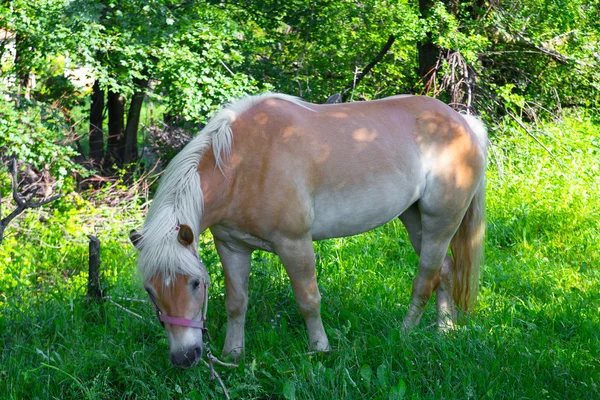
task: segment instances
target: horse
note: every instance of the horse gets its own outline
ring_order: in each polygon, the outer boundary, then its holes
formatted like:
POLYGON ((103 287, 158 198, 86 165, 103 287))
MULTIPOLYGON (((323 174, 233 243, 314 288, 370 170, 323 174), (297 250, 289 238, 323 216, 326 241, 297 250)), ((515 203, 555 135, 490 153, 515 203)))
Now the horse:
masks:
POLYGON ((244 330, 248 299, 248 282, 252 252, 257 249, 275 253, 279 256, 291 282, 298 308, 306 324, 310 349, 321 352, 331 350, 320 314, 321 296, 317 285, 313 241, 360 234, 399 218, 407 230, 412 245, 419 257, 418 272, 413 282, 411 300, 401 328, 409 330, 417 325, 432 293, 436 291, 437 325, 442 330, 453 328, 458 311, 468 311, 476 299, 485 225, 485 173, 487 149, 487 133, 482 121, 472 116, 459 114, 441 101, 429 97, 404 95, 371 101, 325 105, 311 104, 289 95, 273 93, 247 97, 223 107, 168 165, 162 177, 141 231, 131 231, 130 239, 139 251, 138 266, 146 290, 167 333, 172 365, 184 368, 193 367, 203 355, 209 276, 198 254, 198 237, 210 228, 225 277, 227 325, 223 354, 237 360, 245 353, 244 330))

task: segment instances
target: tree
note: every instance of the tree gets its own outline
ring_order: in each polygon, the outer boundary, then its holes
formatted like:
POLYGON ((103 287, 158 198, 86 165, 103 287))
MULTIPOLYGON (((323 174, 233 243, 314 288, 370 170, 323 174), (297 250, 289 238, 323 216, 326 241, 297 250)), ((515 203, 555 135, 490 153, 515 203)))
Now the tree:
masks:
POLYGON ((80 41, 76 50, 81 62, 91 66, 97 79, 94 86, 92 106, 90 113, 90 151, 90 157, 97 161, 102 158, 100 118, 104 103, 103 96, 107 91, 108 130, 106 154, 104 158, 104 168, 123 167, 138 160, 137 135, 143 102, 147 95, 167 105, 167 113, 181 115, 185 120, 203 120, 211 110, 233 96, 240 96, 246 91, 256 91, 253 81, 244 74, 231 72, 237 62, 235 54, 237 25, 230 22, 227 10, 197 2, 178 2, 166 0, 127 0, 123 1, 107 0, 75 0, 65 12, 70 18, 70 25, 76 27, 85 23, 96 27, 87 31, 88 37, 80 41), (150 82, 154 82, 152 91, 148 92, 150 82))
POLYGON ((538 118, 539 112, 557 112, 564 103, 582 104, 598 106, 600 99, 598 88, 591 83, 598 78, 595 57, 599 50, 597 13, 599 2, 576 1, 567 3, 561 0, 542 2, 534 0, 523 0, 506 4, 482 2, 420 0, 419 4, 423 18, 428 27, 427 36, 419 45, 420 62, 419 71, 428 93, 443 96, 445 100, 459 108, 479 108, 479 112, 504 115, 514 119, 523 115, 527 118, 538 118))

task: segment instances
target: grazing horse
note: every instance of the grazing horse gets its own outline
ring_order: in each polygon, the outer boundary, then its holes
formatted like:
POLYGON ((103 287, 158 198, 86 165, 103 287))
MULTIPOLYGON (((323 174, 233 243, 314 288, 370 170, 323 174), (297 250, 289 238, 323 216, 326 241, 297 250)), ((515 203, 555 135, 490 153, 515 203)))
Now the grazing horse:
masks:
POLYGON ((226 291, 227 330, 223 353, 237 359, 244 352, 244 329, 248 300, 248 282, 252 252, 257 249, 273 252, 279 256, 290 279, 299 309, 306 323, 311 350, 322 351, 331 349, 320 315, 321 296, 317 285, 313 241, 359 234, 382 225, 398 217, 406 227, 413 247, 420 257, 417 275, 413 283, 411 302, 403 325, 406 330, 416 326, 432 293, 436 291, 438 327, 445 330, 453 325, 457 309, 467 310, 476 297, 484 231, 485 175, 487 135, 484 125, 474 117, 459 114, 438 100, 419 96, 399 96, 373 101, 317 106, 283 94, 269 94, 244 98, 223 108, 189 144, 171 161, 165 171, 141 232, 132 231, 130 238, 139 251, 139 267, 147 291, 168 334, 172 364, 189 368, 197 363, 203 352, 204 322, 208 298, 209 276, 198 254, 198 237, 207 228, 211 230, 224 271, 226 291))

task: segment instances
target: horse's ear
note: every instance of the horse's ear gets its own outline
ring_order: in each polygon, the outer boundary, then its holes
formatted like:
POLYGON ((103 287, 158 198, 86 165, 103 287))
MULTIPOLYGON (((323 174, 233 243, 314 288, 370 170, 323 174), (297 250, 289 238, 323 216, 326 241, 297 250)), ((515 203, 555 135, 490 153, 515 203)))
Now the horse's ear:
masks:
POLYGON ((183 224, 182 223, 179 227, 178 240, 182 245, 186 246, 186 247, 191 245, 192 244, 194 239, 194 235, 192 230, 190 226, 183 224))
POLYGON ((130 240, 134 246, 137 250, 141 250, 140 244, 142 237, 142 235, 135 230, 132 230, 129 235, 130 240))

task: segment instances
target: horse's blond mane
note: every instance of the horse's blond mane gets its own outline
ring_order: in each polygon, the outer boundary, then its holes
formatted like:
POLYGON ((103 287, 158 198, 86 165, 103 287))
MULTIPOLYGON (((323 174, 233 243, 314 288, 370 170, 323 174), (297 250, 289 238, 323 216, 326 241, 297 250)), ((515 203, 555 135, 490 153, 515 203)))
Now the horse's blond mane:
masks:
POLYGON ((231 125, 236 118, 257 104, 267 99, 282 99, 305 107, 297 97, 274 93, 247 97, 225 106, 217 113, 191 142, 169 163, 160 180, 158 190, 151 205, 141 232, 142 236, 138 245, 140 249, 138 265, 139 270, 145 281, 159 272, 165 278, 177 273, 201 277, 208 281, 208 274, 199 262, 197 251, 200 225, 203 211, 203 195, 200 184, 200 177, 197 171, 200 160, 207 149, 212 146, 217 168, 221 169, 231 151, 233 140, 231 125), (176 228, 181 224, 190 225, 194 234, 194 242, 190 249, 186 249, 178 242, 176 228))

